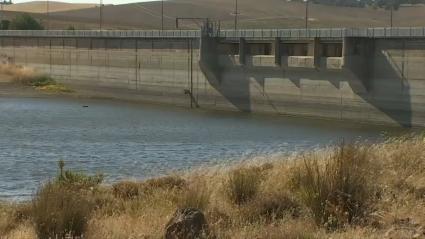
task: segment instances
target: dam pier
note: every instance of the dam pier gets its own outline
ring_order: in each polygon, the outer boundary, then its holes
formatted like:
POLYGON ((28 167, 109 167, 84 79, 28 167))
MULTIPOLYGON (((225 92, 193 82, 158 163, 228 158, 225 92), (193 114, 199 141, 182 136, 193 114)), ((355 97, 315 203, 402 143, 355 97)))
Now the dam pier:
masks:
POLYGON ((0 31, 0 56, 3 63, 30 67, 78 90, 94 92, 97 96, 114 97, 123 99, 212 109, 325 118, 370 123, 400 125, 405 127, 425 126, 425 28, 369 28, 365 29, 304 29, 228 30, 132 31, 0 31))

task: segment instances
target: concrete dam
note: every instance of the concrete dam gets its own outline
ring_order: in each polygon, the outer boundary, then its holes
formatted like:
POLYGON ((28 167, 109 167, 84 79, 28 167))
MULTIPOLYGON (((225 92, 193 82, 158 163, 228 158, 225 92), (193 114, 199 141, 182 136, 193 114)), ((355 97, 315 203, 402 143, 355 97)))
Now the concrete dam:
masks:
POLYGON ((315 29, 235 30, 127 31, 0 31, 0 56, 4 63, 31 67, 81 91, 92 91, 98 96, 115 97, 124 99, 212 109, 313 117, 371 123, 400 125, 405 127, 425 126, 425 28, 371 28, 367 29, 315 29))

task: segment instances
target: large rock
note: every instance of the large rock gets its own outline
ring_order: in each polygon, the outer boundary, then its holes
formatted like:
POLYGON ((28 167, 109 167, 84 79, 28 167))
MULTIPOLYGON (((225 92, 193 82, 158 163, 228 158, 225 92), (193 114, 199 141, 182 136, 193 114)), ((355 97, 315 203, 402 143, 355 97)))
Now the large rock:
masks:
POLYGON ((165 230, 165 239, 189 239, 202 238, 206 235, 208 231, 208 227, 207 222, 204 215, 200 210, 192 208, 187 208, 178 210, 177 210, 173 216, 167 224, 165 230))

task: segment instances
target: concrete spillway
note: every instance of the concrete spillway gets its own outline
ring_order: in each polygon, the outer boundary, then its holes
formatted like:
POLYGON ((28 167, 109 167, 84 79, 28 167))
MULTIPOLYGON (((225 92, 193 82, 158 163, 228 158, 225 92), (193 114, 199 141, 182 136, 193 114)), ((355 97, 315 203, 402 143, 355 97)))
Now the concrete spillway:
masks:
POLYGON ((315 117, 412 126, 425 126, 425 28, 375 28, 371 29, 317 29, 216 31, 212 32, 200 31, 0 31, 0 56, 4 62, 32 67, 78 89, 96 91, 98 95, 113 96, 127 99, 215 109, 315 117))

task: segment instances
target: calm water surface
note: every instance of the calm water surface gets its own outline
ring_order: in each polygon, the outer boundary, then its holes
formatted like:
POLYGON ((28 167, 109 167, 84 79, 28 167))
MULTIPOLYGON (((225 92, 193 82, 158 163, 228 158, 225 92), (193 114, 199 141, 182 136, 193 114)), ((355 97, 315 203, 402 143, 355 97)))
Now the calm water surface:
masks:
POLYGON ((194 111, 189 110, 100 100, 36 99, 0 98, 0 199, 13 200, 27 199, 42 182, 54 176, 57 169, 57 160, 64 159, 68 167, 92 173, 101 172, 107 176, 107 183, 126 178, 146 178, 177 170, 183 170, 195 167, 226 163, 266 154, 284 154, 330 144, 340 140, 368 139, 372 141, 381 140, 384 134, 399 134, 401 129, 339 123, 324 121, 277 117, 263 117, 246 114, 240 114, 194 111))

